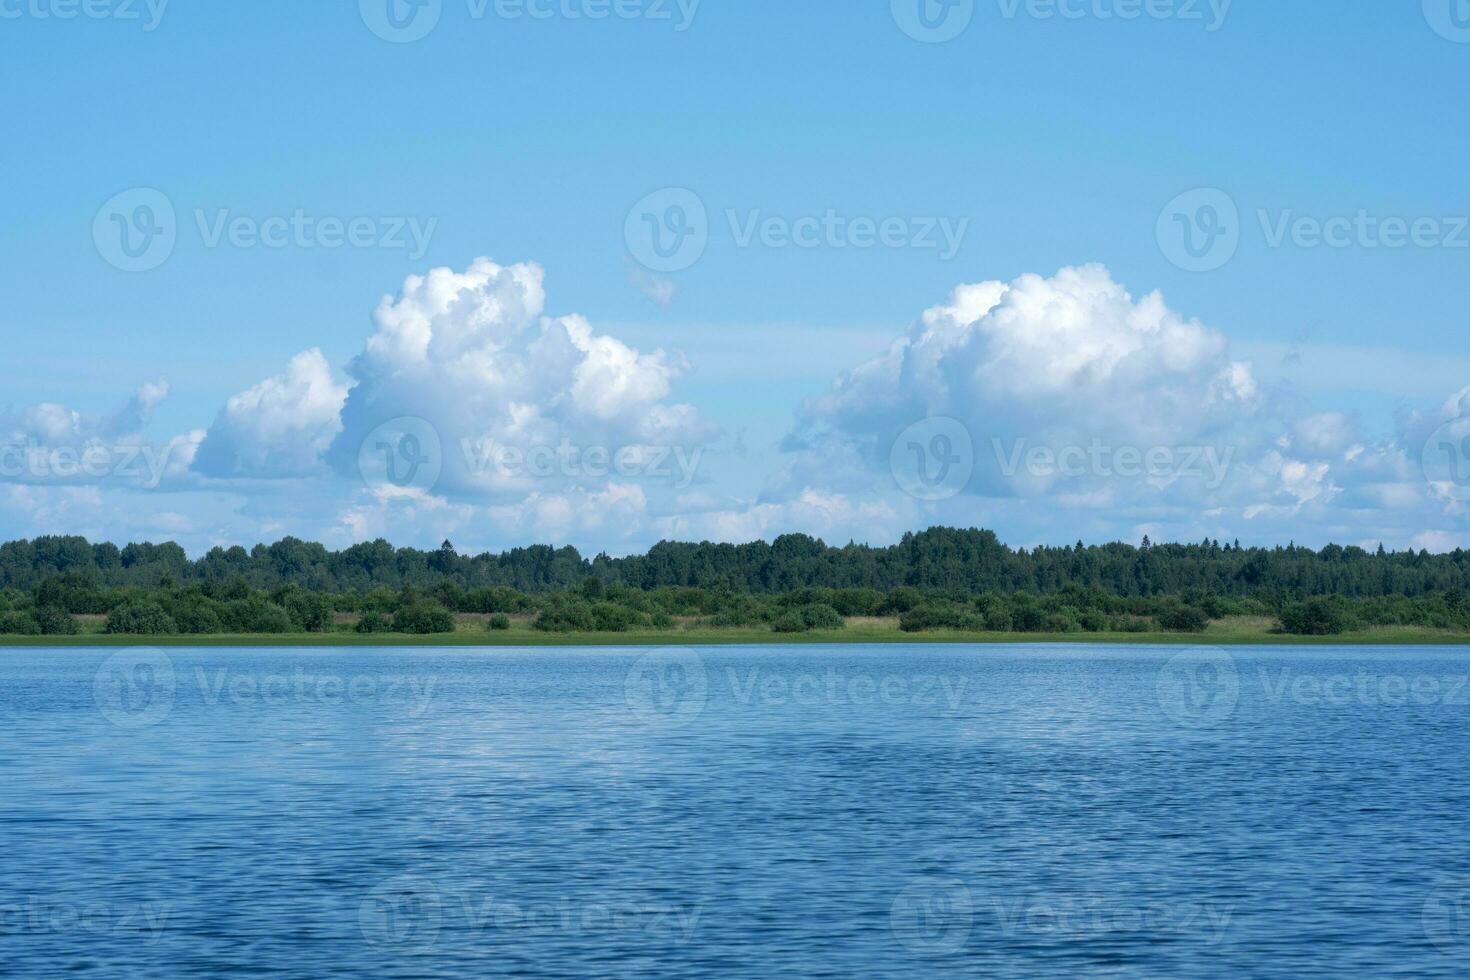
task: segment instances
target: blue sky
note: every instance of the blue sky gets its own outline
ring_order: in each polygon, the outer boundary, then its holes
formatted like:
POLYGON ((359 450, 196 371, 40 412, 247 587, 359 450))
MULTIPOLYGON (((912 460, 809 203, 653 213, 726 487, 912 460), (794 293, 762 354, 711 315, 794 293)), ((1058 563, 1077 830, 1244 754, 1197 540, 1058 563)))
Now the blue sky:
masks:
POLYGON ((968 26, 943 44, 907 35, 920 0, 833 4, 716 0, 561 0, 531 4, 447 0, 421 9, 427 36, 400 44, 373 33, 389 2, 205 4, 93 0, 88 17, 66 0, 3 0, 0 5, 4 183, 7 371, 0 432, 12 446, 168 446, 169 472, 154 481, 1 467, 0 538, 66 531, 110 538, 175 538, 192 550, 292 533, 342 544, 362 535, 490 547, 547 539, 626 552, 667 535, 738 538, 791 530, 879 541, 934 521, 993 526, 1015 544, 1156 535, 1452 547, 1469 542, 1459 484, 1426 478, 1419 458, 1430 432, 1455 421, 1470 374, 1466 337, 1470 128, 1457 98, 1470 75, 1470 10, 1459 0, 1380 4, 962 0, 952 9, 924 0, 933 23, 968 26), (616 449, 637 443, 702 451, 691 481, 566 472, 500 481, 453 464, 441 485, 377 488, 349 460, 392 403, 400 417, 427 418, 451 456, 485 433, 616 449), (475 349, 515 352, 516 383, 492 396, 457 363, 365 363, 369 339, 399 329, 373 317, 385 295, 398 316, 452 317, 405 283, 434 269, 453 270, 479 302, 478 325, 527 287, 545 300, 475 349), (862 405, 826 398, 840 377, 883 353, 961 285, 1012 283, 937 353, 943 378, 860 389, 862 405), (1228 482, 1190 490, 1176 472, 1132 482, 1090 457, 1082 472, 996 472, 998 458, 1019 444, 1062 449, 1150 447, 1233 449, 1228 482), (964 484, 937 501, 906 492, 888 450, 910 424, 956 418, 972 440, 964 484), (625 230, 636 203, 671 188, 688 190, 705 211, 699 260, 671 272, 647 268, 625 230), (172 248, 156 268, 124 272, 93 231, 136 214, 138 188, 157 191, 174 211, 172 248), (1169 236, 1171 202, 1201 222, 1202 188, 1228 202, 1238 243, 1192 272, 1169 236), (249 232, 299 213, 312 221, 366 221, 362 245, 326 246, 309 232, 268 248, 249 232), (1167 309, 1205 334, 1139 340, 1127 311, 1158 290, 1167 309), (1032 275, 1072 314, 1005 316, 1032 275), (565 357, 542 352, 548 321, 576 313, 618 350, 555 327, 565 357), (1044 372, 1080 349, 1100 357, 1011 391, 1000 366, 1044 372), (782 243, 781 229, 830 215, 843 224, 805 248, 782 243), (1250 384, 1195 413, 1231 364, 1248 364, 1250 384), (864 246, 851 221, 892 224, 894 245, 864 246), (482 255, 503 270, 533 262, 543 277, 469 273, 482 255), (1418 228, 1417 243, 1384 245, 1382 221, 1418 228), (1341 244, 1319 244, 1311 223, 1336 220, 1341 244), (1058 277, 1092 263, 1103 277, 1058 277), (511 426, 516 409, 546 424, 511 426), (244 218, 241 237, 212 232, 244 218), (1035 352, 1014 357, 1019 329, 1035 352))

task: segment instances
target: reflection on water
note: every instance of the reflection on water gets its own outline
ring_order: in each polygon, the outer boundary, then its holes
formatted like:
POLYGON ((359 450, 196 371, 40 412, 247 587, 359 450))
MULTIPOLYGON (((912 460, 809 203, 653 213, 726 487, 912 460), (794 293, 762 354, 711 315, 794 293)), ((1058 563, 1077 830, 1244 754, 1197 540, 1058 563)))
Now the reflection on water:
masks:
POLYGON ((908 976, 941 972, 994 976, 1464 975, 1470 964, 1470 652, 1457 649, 824 648, 768 647, 697 650, 339 650, 0 651, 0 975, 162 977, 257 973, 293 976, 908 976))

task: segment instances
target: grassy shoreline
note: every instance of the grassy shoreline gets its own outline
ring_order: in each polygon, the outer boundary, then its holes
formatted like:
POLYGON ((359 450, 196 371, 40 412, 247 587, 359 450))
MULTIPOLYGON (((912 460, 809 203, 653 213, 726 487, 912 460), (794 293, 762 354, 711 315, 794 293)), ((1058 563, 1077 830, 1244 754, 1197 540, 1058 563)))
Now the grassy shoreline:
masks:
POLYGON ((1415 645, 1470 646, 1470 634, 1411 627, 1378 628, 1329 636, 1296 636, 1271 632, 1258 622, 1215 621, 1204 633, 1124 632, 1006 633, 939 630, 916 633, 901 632, 895 624, 860 623, 841 630, 818 630, 802 633, 777 633, 765 628, 684 628, 606 633, 545 633, 518 622, 509 630, 493 631, 461 624, 455 632, 423 635, 384 633, 362 634, 341 631, 283 634, 141 636, 90 632, 66 636, 0 635, 0 649, 22 647, 82 648, 142 646, 147 647, 490 647, 707 646, 715 645, 910 644, 1054 645, 1059 643, 1105 645, 1415 645))

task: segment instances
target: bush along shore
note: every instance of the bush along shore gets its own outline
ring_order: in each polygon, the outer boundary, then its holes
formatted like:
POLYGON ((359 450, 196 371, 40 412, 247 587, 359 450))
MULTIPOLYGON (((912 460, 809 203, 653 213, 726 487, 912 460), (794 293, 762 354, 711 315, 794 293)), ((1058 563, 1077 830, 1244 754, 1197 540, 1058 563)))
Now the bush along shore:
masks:
POLYGON ((100 566, 83 566, 39 576, 29 588, 0 587, 0 636, 9 639, 162 636, 337 636, 347 642, 387 642, 396 636, 482 636, 487 643, 514 637, 575 643, 578 636, 595 635, 711 639, 723 636, 733 641, 824 636, 859 639, 915 639, 927 635, 1140 639, 1196 635, 1244 641, 1252 636, 1373 636, 1387 642, 1409 630, 1470 639, 1470 598, 1459 585, 1407 595, 1304 595, 1281 588, 1253 588, 1236 595, 1192 585, 1175 592, 1129 595, 1071 581, 1056 589, 968 589, 963 586, 818 586, 749 591, 722 585, 667 585, 642 588, 591 571, 574 585, 528 591, 507 585, 465 586, 448 573, 429 574, 433 582, 326 589, 290 580, 263 589, 242 572, 189 576, 181 569, 159 572, 154 583, 119 583, 100 566))

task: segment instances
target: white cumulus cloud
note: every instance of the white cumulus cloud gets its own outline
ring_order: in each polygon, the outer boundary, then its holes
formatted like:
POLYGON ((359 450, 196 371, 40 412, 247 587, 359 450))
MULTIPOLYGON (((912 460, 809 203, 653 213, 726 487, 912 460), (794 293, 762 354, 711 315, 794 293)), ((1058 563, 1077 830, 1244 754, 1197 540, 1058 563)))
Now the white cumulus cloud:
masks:
POLYGON ((374 315, 375 331, 349 369, 354 382, 342 412, 342 427, 330 454, 340 472, 353 473, 364 441, 377 427, 401 418, 423 419, 437 434, 443 459, 438 489, 449 493, 518 495, 558 492, 559 486, 586 483, 586 469, 531 472, 523 463, 529 453, 565 446, 580 453, 593 449, 612 455, 629 447, 695 446, 715 433, 689 405, 669 401, 673 383, 685 370, 683 361, 660 350, 642 352, 611 336, 599 334, 583 316, 545 317, 544 271, 532 263, 503 266, 481 257, 462 272, 444 268, 408 278, 399 296, 383 298, 374 315))
POLYGON ((348 390, 337 382, 321 350, 313 348, 294 356, 281 374, 271 377, 229 399, 199 445, 193 461, 195 470, 206 476, 224 478, 274 478, 306 476, 320 469, 321 456, 341 429, 340 414, 348 390))

